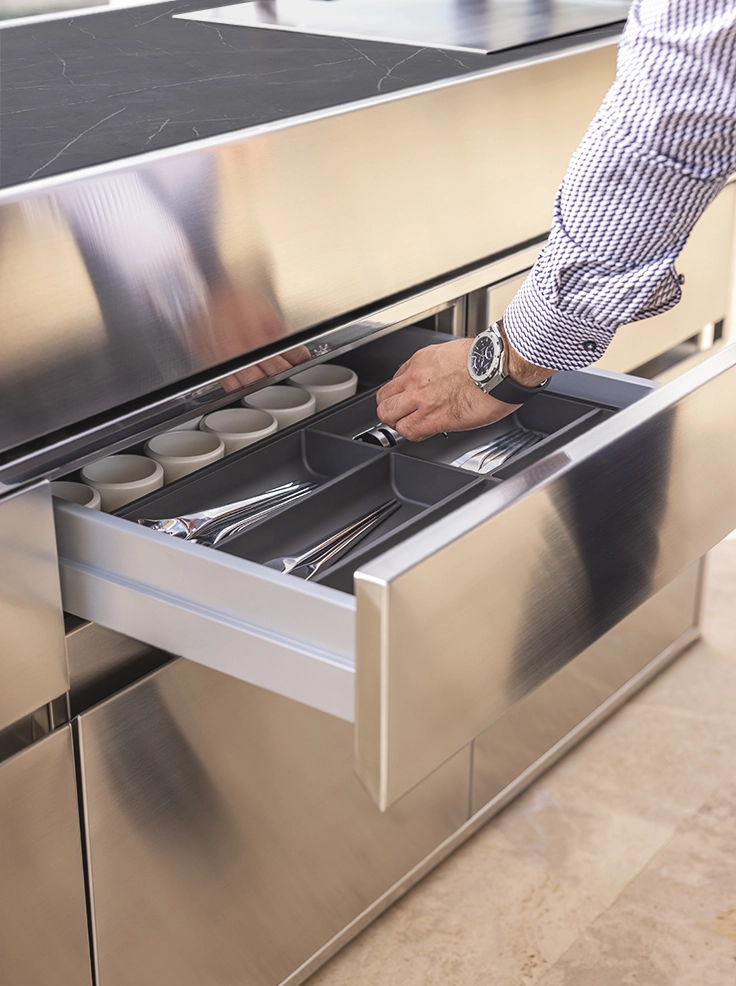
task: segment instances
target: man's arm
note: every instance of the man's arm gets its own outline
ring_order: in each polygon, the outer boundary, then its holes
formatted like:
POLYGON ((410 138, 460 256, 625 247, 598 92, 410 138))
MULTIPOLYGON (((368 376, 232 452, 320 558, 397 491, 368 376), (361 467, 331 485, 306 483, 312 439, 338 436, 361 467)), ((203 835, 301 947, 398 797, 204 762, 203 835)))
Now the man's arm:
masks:
MULTIPOLYGON (((551 237, 534 268, 504 315, 510 376, 532 386, 556 370, 585 367, 601 357, 619 326, 666 311, 679 301, 682 289, 673 265, 696 222, 736 168, 736 4, 731 0, 635 0, 620 46, 617 78, 572 160, 556 200, 551 237)), ((438 348, 438 354, 418 353, 378 395, 378 416, 413 441, 441 431, 479 427, 515 410, 479 391, 463 371, 470 342, 465 340, 438 348)))

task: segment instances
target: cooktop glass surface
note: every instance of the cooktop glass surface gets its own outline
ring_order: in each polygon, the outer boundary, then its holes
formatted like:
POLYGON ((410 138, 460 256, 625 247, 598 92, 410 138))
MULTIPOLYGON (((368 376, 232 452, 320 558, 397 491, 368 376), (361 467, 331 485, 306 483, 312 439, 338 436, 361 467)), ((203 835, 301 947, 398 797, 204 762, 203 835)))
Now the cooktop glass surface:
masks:
POLYGON ((177 15, 182 18, 206 22, 338 37, 488 53, 613 23, 627 18, 630 0, 247 0, 239 4, 177 15))

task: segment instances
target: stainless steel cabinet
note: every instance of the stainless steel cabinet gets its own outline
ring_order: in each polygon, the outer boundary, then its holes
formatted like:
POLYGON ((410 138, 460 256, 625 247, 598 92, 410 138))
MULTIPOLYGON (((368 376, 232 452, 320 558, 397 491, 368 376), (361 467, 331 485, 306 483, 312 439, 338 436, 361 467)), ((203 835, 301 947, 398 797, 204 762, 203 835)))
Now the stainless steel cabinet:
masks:
MULTIPOLYGON (((356 724, 356 769, 383 810, 489 727, 494 721, 686 569, 736 525, 736 465, 731 454, 736 413, 736 349, 726 349, 668 386, 655 390, 362 567, 355 574, 355 595, 284 577, 254 562, 161 536, 121 519, 61 503, 57 512, 65 605, 76 614, 356 724), (489 612, 504 614, 489 630, 489 612)), ((575 375, 576 387, 600 398, 621 379, 601 371, 575 375)), ((555 387, 565 387, 564 375, 557 376, 555 387)))
POLYGON ((351 770, 351 727, 343 721, 189 662, 176 661, 79 718, 93 915, 100 986, 272 986, 283 981, 354 921, 467 819, 470 763, 469 750, 462 751, 392 810, 381 815, 351 770))
POLYGON ((91 979, 82 852, 70 725, 64 727, 0 764, 0 980, 4 986, 91 986, 91 979))
POLYGON ((0 628, 0 730, 29 715, 68 691, 68 681, 54 524, 48 483, 43 483, 0 499, 0 628))

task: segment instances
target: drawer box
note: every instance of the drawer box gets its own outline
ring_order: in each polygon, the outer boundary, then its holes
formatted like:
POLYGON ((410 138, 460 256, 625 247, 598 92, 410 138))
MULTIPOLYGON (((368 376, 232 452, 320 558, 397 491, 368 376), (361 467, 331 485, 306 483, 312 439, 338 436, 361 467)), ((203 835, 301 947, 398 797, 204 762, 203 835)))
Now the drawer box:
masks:
MULTIPOLYGON (((60 502, 56 509, 65 606, 71 612, 161 648, 355 723, 356 770, 383 810, 490 726, 495 720, 680 573, 736 525, 736 463, 732 454, 736 351, 726 350, 665 388, 600 370, 560 374, 518 416, 549 432, 546 442, 487 481, 448 466, 445 450, 479 438, 475 433, 384 451, 351 442, 350 428, 371 407, 366 394, 142 500, 118 518, 60 502), (173 539, 130 522, 158 505, 159 517, 222 502, 254 489, 255 476, 266 486, 289 468, 320 480, 319 490, 217 550, 173 539), (262 562, 294 551, 390 493, 400 498, 401 510, 315 584, 277 573, 262 562)), ((364 347, 375 377, 388 378, 402 360, 396 356, 409 337, 399 332, 364 347)), ((437 339, 411 330, 412 346, 437 339)))

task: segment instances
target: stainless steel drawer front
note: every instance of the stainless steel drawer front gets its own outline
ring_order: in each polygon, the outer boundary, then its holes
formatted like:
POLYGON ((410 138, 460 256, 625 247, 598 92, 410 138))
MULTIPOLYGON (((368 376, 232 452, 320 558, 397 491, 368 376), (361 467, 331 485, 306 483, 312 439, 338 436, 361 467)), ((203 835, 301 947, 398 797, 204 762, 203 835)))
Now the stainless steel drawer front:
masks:
POLYGON ((68 691, 68 684, 63 619, 50 490, 46 482, 0 500, 0 633, 0 730, 68 691))
POLYGON ((358 772, 382 808, 388 806, 686 568, 736 526, 736 348, 731 346, 679 379, 648 396, 581 437, 357 572, 356 758, 358 772))

